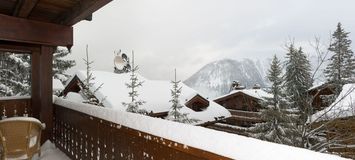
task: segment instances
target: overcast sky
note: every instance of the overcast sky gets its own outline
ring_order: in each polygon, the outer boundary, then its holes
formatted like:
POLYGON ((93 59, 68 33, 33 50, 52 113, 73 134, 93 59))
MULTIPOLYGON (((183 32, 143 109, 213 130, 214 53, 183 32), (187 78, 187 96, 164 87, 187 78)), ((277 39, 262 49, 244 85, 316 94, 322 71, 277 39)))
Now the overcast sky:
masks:
POLYGON ((140 73, 150 79, 161 79, 168 80, 173 78, 173 71, 175 67, 178 72, 178 78, 183 80, 189 77, 207 63, 224 58, 240 59, 244 58, 257 59, 264 59, 275 54, 283 56, 285 51, 283 45, 290 39, 294 39, 297 45, 305 47, 307 52, 313 52, 308 43, 318 36, 326 43, 331 32, 334 31, 338 22, 342 23, 346 31, 351 32, 350 38, 355 41, 355 0, 238 0, 114 0, 95 13, 91 22, 83 21, 74 26, 74 45, 70 58, 75 59, 78 65, 69 72, 79 69, 84 69, 83 58, 85 54, 85 44, 89 45, 90 57, 95 61, 93 66, 95 70, 113 71, 113 62, 114 52, 120 49, 129 54, 134 49, 136 62, 140 67, 140 73))

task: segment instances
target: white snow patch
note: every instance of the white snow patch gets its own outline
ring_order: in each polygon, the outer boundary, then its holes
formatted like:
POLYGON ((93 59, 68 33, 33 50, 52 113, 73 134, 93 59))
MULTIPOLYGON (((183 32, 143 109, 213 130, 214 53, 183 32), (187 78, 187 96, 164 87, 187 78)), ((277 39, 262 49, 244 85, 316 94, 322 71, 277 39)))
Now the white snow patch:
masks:
POLYGON ((41 147, 41 155, 39 158, 38 155, 36 155, 31 159, 36 160, 70 160, 70 158, 68 157, 61 151, 57 148, 55 146, 51 141, 47 140, 41 147))
POLYGON ((84 99, 81 94, 73 92, 68 92, 66 96, 65 95, 65 99, 76 102, 80 102, 79 103, 84 101, 84 99))
POLYGON ((309 88, 308 91, 309 91, 322 86, 326 84, 325 82, 320 82, 316 84, 309 88))
POLYGON ((30 96, 12 96, 8 97, 0 97, 0 100, 10 100, 25 99, 29 99, 32 97, 30 96))
POLYGON ((234 159, 241 160, 258 160, 262 159, 285 160, 340 160, 345 159, 338 156, 320 153, 305 149, 272 143, 242 136, 191 125, 184 124, 151 117, 117 110, 113 111, 112 109, 99 107, 92 105, 72 102, 59 98, 57 98, 55 103, 61 106, 68 108, 109 121, 143 132, 145 132, 153 135, 171 140, 188 146, 197 148, 211 152, 234 159))
POLYGON ((53 91, 59 91, 64 90, 64 87, 62 83, 59 79, 54 79, 53 77, 53 91))

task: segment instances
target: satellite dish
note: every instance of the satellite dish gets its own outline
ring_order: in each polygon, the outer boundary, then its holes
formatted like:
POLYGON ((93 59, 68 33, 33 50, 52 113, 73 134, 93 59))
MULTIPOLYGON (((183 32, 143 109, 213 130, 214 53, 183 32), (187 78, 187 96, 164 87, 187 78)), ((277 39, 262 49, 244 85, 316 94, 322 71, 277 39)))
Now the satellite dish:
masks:
POLYGON ((118 70, 122 70, 123 69, 125 65, 125 61, 123 60, 121 56, 117 55, 119 56, 115 56, 114 60, 114 64, 115 66, 118 70))
POLYGON ((128 56, 124 53, 123 52, 121 56, 122 58, 126 63, 128 60, 128 56))

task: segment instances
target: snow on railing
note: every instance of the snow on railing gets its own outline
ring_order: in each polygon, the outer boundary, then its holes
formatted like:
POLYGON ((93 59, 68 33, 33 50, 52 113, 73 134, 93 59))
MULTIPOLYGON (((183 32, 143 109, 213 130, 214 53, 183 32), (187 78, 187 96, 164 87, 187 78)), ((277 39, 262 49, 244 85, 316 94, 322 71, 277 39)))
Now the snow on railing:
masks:
POLYGON ((25 99, 29 99, 32 97, 30 96, 10 96, 8 97, 0 97, 0 101, 5 100, 12 100, 25 99))
MULTIPOLYGON (((54 111, 58 112, 64 107, 73 110, 72 112, 78 112, 78 114, 73 114, 71 118, 77 117, 77 125, 82 124, 90 126, 90 121, 87 121, 77 116, 83 113, 89 115, 90 119, 94 120, 98 118, 103 123, 110 122, 114 123, 107 123, 106 127, 110 125, 117 128, 126 128, 125 131, 130 130, 139 131, 137 137, 131 137, 133 134, 121 134, 117 136, 127 136, 115 138, 126 139, 132 142, 124 141, 124 143, 114 145, 129 145, 132 143, 137 147, 143 149, 156 147, 158 151, 152 151, 148 153, 143 152, 144 156, 154 156, 160 153, 161 154, 159 150, 166 151, 168 147, 173 147, 176 145, 184 144, 184 149, 186 149, 185 153, 189 153, 189 147, 193 148, 195 154, 191 158, 198 156, 196 150, 201 150, 201 156, 196 158, 215 159, 226 159, 223 157, 228 157, 232 159, 243 160, 256 160, 265 159, 282 160, 286 159, 291 160, 330 160, 345 159, 338 156, 320 153, 304 149, 283 145, 263 141, 255 139, 228 133, 213 130, 197 126, 183 124, 156 118, 104 108, 81 103, 73 102, 58 98, 55 101, 56 106, 54 111), (155 147, 159 144, 148 143, 151 145, 144 143, 137 139, 142 133, 145 140, 156 141, 161 144, 166 143, 158 139, 167 139, 166 147, 161 146, 155 147), (210 154, 214 153, 218 155, 210 154)), ((70 124, 64 122, 56 121, 56 127, 61 124, 60 131, 54 134, 66 134, 67 131, 72 133, 64 136, 79 136, 83 137, 88 136, 79 131, 70 124)), ((67 144, 68 142, 58 140, 58 143, 66 143, 67 146, 63 145, 60 147, 77 149, 81 147, 71 144, 67 144)), ((69 115, 59 115, 56 112, 55 119, 70 119, 69 115)), ((111 141, 113 137, 110 135, 109 139, 98 140, 99 145, 106 141, 111 141)), ((102 134, 104 138, 106 133, 92 129, 93 134, 102 134)), ((101 146, 98 152, 103 151, 106 144, 101 146)), ((93 150, 91 146, 85 146, 90 148, 86 150, 93 150)), ((177 148, 176 153, 183 152, 177 148)), ((172 154, 170 158, 177 159, 172 154)), ((103 155, 111 155, 111 150, 110 152, 103 155)), ((125 155, 125 158, 132 158, 125 155)), ((136 150, 134 152, 142 152, 136 150)), ((134 156, 133 154, 128 156, 134 156)))

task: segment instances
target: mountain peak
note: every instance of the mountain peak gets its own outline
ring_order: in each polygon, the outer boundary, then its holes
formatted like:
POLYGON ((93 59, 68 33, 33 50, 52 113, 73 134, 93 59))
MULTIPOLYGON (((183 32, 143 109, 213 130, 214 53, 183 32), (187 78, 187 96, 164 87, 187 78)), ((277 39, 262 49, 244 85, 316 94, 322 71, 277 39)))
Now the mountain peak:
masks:
POLYGON ((205 95, 207 95, 210 97, 216 97, 228 93, 230 90, 231 83, 234 81, 239 81, 243 85, 250 88, 256 84, 260 84, 261 86, 265 86, 265 83, 263 77, 262 71, 260 71, 260 67, 257 66, 253 60, 249 59, 236 60, 230 59, 222 59, 210 63, 204 66, 198 71, 188 79, 184 81, 185 84, 205 95))

